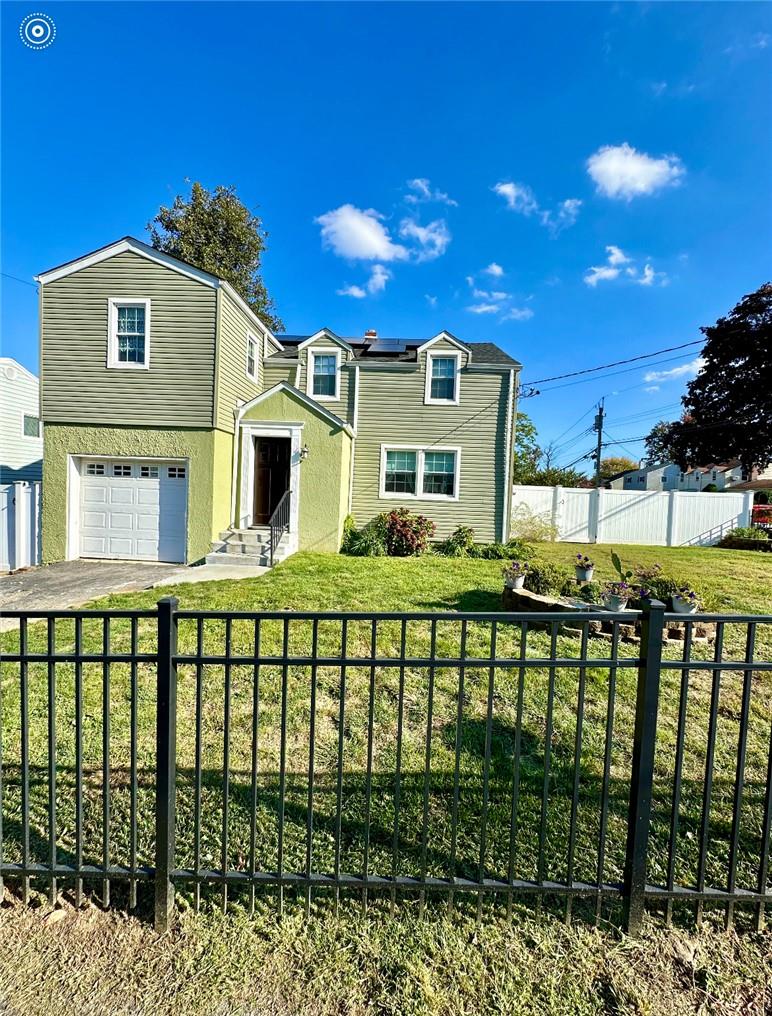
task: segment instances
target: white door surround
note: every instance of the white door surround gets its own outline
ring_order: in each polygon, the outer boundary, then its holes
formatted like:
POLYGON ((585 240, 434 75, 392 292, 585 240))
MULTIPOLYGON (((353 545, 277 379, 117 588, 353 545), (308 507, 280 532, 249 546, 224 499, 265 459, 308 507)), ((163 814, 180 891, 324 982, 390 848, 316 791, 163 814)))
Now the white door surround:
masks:
POLYGON ((239 496, 238 505, 234 505, 233 529, 248 528, 253 525, 255 474, 255 437, 289 438, 290 442, 290 509, 289 552, 294 552, 298 549, 302 435, 303 423, 291 423, 241 420, 239 424, 238 451, 234 465, 234 501, 238 477, 239 496))

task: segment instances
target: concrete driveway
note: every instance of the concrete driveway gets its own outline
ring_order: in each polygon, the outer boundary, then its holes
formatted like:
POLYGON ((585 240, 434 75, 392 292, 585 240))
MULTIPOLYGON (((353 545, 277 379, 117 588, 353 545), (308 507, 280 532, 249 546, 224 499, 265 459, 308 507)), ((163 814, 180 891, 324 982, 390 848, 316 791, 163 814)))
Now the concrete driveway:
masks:
MULTIPOLYGON (((94 599, 114 593, 134 591, 160 586, 218 580, 244 579, 263 574, 269 569, 238 566, 208 565, 190 567, 174 564, 140 562, 75 560, 39 567, 0 577, 0 614, 5 610, 61 610, 82 605, 94 599)), ((13 626, 15 622, 0 617, 0 630, 13 626)), ((159 597, 165 594, 159 589, 159 597)))

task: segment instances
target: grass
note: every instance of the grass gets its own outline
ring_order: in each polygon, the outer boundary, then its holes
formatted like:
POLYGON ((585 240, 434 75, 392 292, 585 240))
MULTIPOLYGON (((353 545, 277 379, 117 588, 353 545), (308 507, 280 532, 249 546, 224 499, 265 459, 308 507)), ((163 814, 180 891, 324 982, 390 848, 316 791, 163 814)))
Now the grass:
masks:
MULTIPOLYGON (((204 911, 195 919, 184 908, 194 901, 188 888, 179 893, 183 910, 172 948, 132 922, 102 914, 85 927, 72 917, 73 932, 131 950, 147 939, 156 991, 174 977, 176 1005, 195 1013, 208 983, 216 993, 223 978, 235 1006, 240 992, 256 990, 246 968, 256 963, 265 973, 263 1012, 368 1012, 638 1012, 655 980, 674 987, 671 1008, 652 1006, 650 1012, 733 1011, 762 1012, 767 937, 722 938, 707 930, 695 940, 704 970, 690 981, 678 956, 687 938, 651 928, 647 944, 627 945, 612 932, 534 923, 531 906, 518 907, 519 922, 509 931, 502 906, 486 900, 482 930, 476 931, 474 902, 457 897, 458 917, 450 923, 441 904, 429 904, 433 921, 417 922, 415 894, 404 894, 397 923, 387 919, 389 898, 372 892, 369 922, 358 919, 359 901, 343 899, 343 918, 336 921, 322 892, 312 902, 315 917, 309 926, 297 924, 302 908, 287 891, 288 917, 275 926, 272 890, 258 894, 256 917, 216 918, 204 892, 204 911), (193 998, 177 972, 212 950, 224 971, 210 969, 193 998), (726 948, 747 971, 747 991, 727 974, 726 948)), ((433 874, 478 876, 481 859, 481 805, 489 672, 468 668, 458 728, 458 670, 440 666, 435 672, 425 849, 423 836, 428 674, 408 667, 402 692, 403 744, 397 867, 401 874, 433 874), (452 816, 456 738, 459 744, 459 823, 454 857, 452 816)), ((538 851, 549 674, 530 669, 523 687, 518 824, 510 842, 513 755, 518 705, 517 673, 501 668, 494 671, 487 825, 482 864, 486 874, 505 878, 511 850, 517 877, 567 879, 579 669, 556 671, 546 847, 541 862, 538 851)), ((318 670, 314 776, 313 868, 326 872, 335 865, 338 742, 345 746, 341 791, 341 868, 360 872, 368 821, 370 870, 391 874, 395 808, 395 759, 400 690, 397 668, 376 667, 373 689, 372 806, 366 804, 370 670, 349 667, 342 728, 340 724, 340 668, 318 670)), ((169 589, 186 609, 404 610, 499 610, 501 581, 499 561, 360 559, 300 553, 263 578, 169 589)), ((618 547, 625 564, 662 562, 667 572, 722 600, 722 610, 772 612, 772 562, 753 552, 618 547)), ((609 681, 607 668, 587 667, 574 878, 596 881, 609 681)), ((233 665, 230 676, 231 723, 227 867, 242 868, 249 862, 254 668, 233 665)), ((725 671, 721 677, 707 872, 707 884, 726 884, 742 685, 741 671, 725 671)), ((692 672, 689 682, 683 788, 675 881, 692 885, 696 877, 711 681, 707 672, 692 672)), ((289 871, 305 868, 310 672, 298 666, 288 672, 284 865, 289 871)), ((257 867, 276 868, 282 672, 265 665, 260 672, 256 845, 257 867)), ((201 865, 221 867, 224 668, 202 668, 201 865)), ((737 885, 754 886, 757 875, 772 696, 769 673, 753 678, 737 885)), ((609 753, 609 832, 603 878, 618 881, 623 861, 635 670, 621 661, 609 753)), ((130 670, 113 663, 109 691, 111 861, 129 860, 130 670)), ((99 863, 105 797, 102 770, 104 673, 100 664, 83 665, 85 856, 99 863)), ((665 880, 680 679, 671 671, 664 673, 658 739, 650 881, 665 880)), ((184 867, 195 860, 195 667, 180 667, 178 737, 178 861, 184 867)), ((30 740, 33 852, 46 860, 47 750, 47 671, 42 665, 30 666, 30 740)), ((72 666, 58 664, 57 695, 59 858, 73 857, 74 714, 72 666)), ((20 829, 17 667, 2 665, 4 856, 14 860, 20 829)), ((138 667, 138 859, 152 864, 154 693, 152 667, 138 667)), ((153 591, 107 598, 98 607, 152 608, 158 596, 153 591)), ((440 655, 458 654, 459 624, 443 623, 436 630, 440 655)), ((469 624, 468 652, 483 655, 490 651, 490 625, 469 624)), ((409 653, 425 655, 430 635, 426 621, 408 626, 409 653)), ((383 656, 397 653, 399 624, 379 626, 377 649, 383 656)), ((362 655, 370 651, 369 625, 350 623, 349 650, 362 655)), ((233 622, 234 651, 249 654, 255 637, 251 623, 233 622)), ((320 651, 335 654, 340 648, 340 627, 326 622, 318 631, 320 651)), ((308 623, 290 624, 290 650, 307 652, 312 634, 308 623)), ((281 646, 281 622, 262 624, 263 651, 274 652, 281 646)), ((206 622, 205 651, 222 652, 223 623, 206 622)), ((725 655, 744 652, 744 634, 739 625, 727 625, 725 655)), ((539 556, 570 564, 574 547, 545 545, 539 556)), ((592 547, 600 579, 611 577, 609 548, 592 547)), ((536 630, 528 636, 528 656, 544 655, 550 639, 536 630)), ((114 652, 129 644, 128 627, 115 621, 110 639, 114 652)), ((0 975, 21 992, 32 973, 25 967, 0 975)), ((498 650, 517 654, 516 634, 500 626, 498 650)), ((181 651, 195 648, 195 624, 180 622, 181 651)), ((61 652, 73 645, 73 625, 60 625, 55 642, 61 652)), ((87 623, 83 633, 85 648, 101 645, 100 626, 87 623)), ((154 649, 153 625, 142 622, 139 650, 154 649)), ((33 953, 42 964, 51 936, 37 934, 33 953)), ((760 632, 756 658, 770 659, 770 635, 760 632)), ((577 656, 578 641, 560 636, 558 653, 577 656)), ((45 629, 30 628, 30 647, 45 645, 45 629)), ((590 655, 605 656, 609 646, 593 638, 590 655)), ((28 927, 29 915, 14 912, 11 926, 28 927)), ((10 652, 16 636, 10 632, 1 643, 10 652)))

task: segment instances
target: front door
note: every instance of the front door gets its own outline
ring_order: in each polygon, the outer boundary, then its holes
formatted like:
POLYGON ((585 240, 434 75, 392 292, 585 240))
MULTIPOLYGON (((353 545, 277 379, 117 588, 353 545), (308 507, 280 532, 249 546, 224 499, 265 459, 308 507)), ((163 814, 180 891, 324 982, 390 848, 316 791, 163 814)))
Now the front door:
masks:
POLYGON ((268 523, 282 496, 289 489, 290 469, 290 442, 289 438, 255 437, 255 480, 253 524, 257 526, 268 523))

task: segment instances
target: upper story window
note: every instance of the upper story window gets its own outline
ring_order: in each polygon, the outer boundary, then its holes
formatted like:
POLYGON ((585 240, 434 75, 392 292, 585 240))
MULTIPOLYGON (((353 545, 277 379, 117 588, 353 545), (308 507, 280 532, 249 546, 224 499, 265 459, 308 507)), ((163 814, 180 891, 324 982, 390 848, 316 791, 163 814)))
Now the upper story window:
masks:
POLYGON ((150 300, 143 298, 110 298, 109 305, 108 368, 147 369, 149 365, 150 339, 150 300))
POLYGON ((308 375, 309 375, 308 394, 321 401, 334 401, 339 399, 339 376, 340 352, 336 350, 311 350, 309 354, 308 375))
POLYGON ((459 356, 455 354, 437 354, 427 353, 427 372, 425 395, 425 404, 451 404, 455 405, 459 403, 459 356))
POLYGON ((38 417, 32 415, 24 414, 23 419, 23 436, 27 437, 38 438, 40 437, 40 421, 38 417))
POLYGON ((247 333, 247 347, 246 370, 247 376, 254 381, 258 380, 257 374, 258 352, 258 341, 253 334, 247 333))

